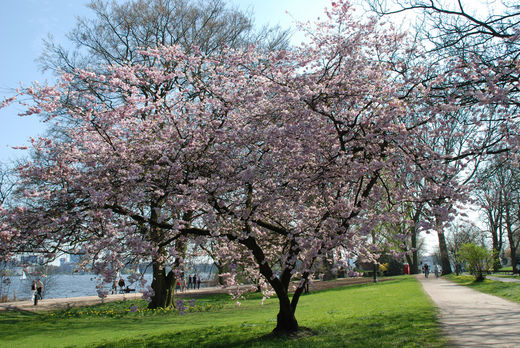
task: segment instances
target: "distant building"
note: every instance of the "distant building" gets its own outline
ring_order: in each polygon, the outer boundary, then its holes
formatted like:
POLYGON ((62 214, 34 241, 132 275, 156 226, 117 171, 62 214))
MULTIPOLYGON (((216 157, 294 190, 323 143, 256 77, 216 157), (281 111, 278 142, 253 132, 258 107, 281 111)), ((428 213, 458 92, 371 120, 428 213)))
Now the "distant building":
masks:
POLYGON ((20 255, 20 260, 21 264, 28 265, 38 265, 43 264, 43 260, 41 256, 37 255, 22 255, 21 257, 20 255))

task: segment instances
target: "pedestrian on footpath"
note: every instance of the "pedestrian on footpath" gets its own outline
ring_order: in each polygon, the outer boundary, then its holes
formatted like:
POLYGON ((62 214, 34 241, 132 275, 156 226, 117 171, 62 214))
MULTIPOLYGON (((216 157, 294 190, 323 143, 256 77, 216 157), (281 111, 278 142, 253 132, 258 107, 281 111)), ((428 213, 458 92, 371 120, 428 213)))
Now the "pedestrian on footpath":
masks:
POLYGON ((42 295, 43 295, 44 286, 40 279, 38 279, 37 282, 37 293, 39 300, 41 300, 43 299, 42 295))
POLYGON ((429 274, 429 268, 428 264, 425 263, 423 267, 423 271, 425 275, 425 278, 428 278, 429 274))
MULTIPOLYGON (((192 275, 189 275, 187 288, 190 289, 191 289, 192 283, 194 284, 195 283, 193 278, 192 275)), ((192 287, 195 288, 195 287, 196 286, 192 287)))
POLYGON ((117 279, 114 279, 112 285, 112 291, 111 293, 113 294, 117 294, 117 288, 118 284, 117 279))
POLYGON ((32 297, 31 297, 33 301, 35 307, 37 305, 38 301, 37 289, 37 285, 35 280, 32 281, 31 290, 32 291, 31 293, 32 297))
POLYGON ((200 289, 200 285, 201 281, 200 275, 198 275, 196 276, 197 284, 197 289, 200 289))
POLYGON ((439 266, 437 263, 434 267, 434 271, 436 278, 439 278, 439 266))

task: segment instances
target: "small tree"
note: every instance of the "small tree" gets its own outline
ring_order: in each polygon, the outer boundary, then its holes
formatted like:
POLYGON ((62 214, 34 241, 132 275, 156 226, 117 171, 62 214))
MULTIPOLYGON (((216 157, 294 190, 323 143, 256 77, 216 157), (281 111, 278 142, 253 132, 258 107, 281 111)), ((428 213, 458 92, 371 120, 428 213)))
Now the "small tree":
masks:
POLYGON ((468 267, 470 273, 475 276, 475 281, 482 281, 486 278, 484 273, 493 262, 493 253, 484 247, 477 245, 473 243, 465 243, 460 249, 458 253, 458 259, 461 261, 466 263, 468 267))

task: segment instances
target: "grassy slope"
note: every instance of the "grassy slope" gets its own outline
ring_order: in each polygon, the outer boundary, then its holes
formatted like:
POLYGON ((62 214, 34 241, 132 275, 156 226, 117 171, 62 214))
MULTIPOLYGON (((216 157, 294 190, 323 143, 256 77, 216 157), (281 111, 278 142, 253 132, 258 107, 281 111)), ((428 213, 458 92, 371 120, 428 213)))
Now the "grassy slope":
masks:
POLYGON ((510 283, 492 280, 487 279, 481 282, 475 282, 473 276, 465 275, 458 276, 451 274, 444 277, 448 279, 455 282, 472 288, 475 290, 500 297, 517 302, 520 302, 520 283, 510 283))
POLYGON ((130 302, 83 308, 51 313, 40 313, 0 312, 0 347, 54 347, 58 346, 149 347, 191 347, 195 346, 228 347, 232 346, 257 347, 344 347, 441 347, 445 344, 436 320, 436 311, 413 277, 406 277, 383 283, 348 287, 324 291, 304 296, 300 299, 296 315, 300 325, 311 329, 314 333, 295 338, 278 339, 266 336, 276 325, 277 299, 268 299, 262 307, 259 296, 253 296, 243 301, 240 307, 230 301, 226 295, 197 300, 197 304, 205 311, 188 313, 184 315, 149 311, 128 313, 130 302))

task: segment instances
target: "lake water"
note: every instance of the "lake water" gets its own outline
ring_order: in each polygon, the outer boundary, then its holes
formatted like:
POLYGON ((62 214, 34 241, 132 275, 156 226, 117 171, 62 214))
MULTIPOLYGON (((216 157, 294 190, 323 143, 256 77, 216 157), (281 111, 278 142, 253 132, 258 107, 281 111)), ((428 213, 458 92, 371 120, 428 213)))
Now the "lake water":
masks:
MULTIPOLYGON (((91 274, 77 274, 73 275, 59 274, 51 276, 46 279, 42 278, 44 285, 44 291, 43 298, 64 298, 86 296, 98 296, 96 287, 97 283, 96 276, 91 274)), ((19 300, 29 299, 31 294, 31 286, 32 280, 27 279, 22 281, 19 277, 10 277, 11 283, 9 287, 8 296, 12 300, 15 296, 19 300)), ((131 284, 127 281, 127 277, 124 276, 127 287, 134 288, 138 291, 142 290, 138 283, 131 284)), ((151 284, 152 274, 144 274, 147 281, 147 286, 151 284)), ((110 291, 110 284, 105 284, 105 288, 110 291)))

